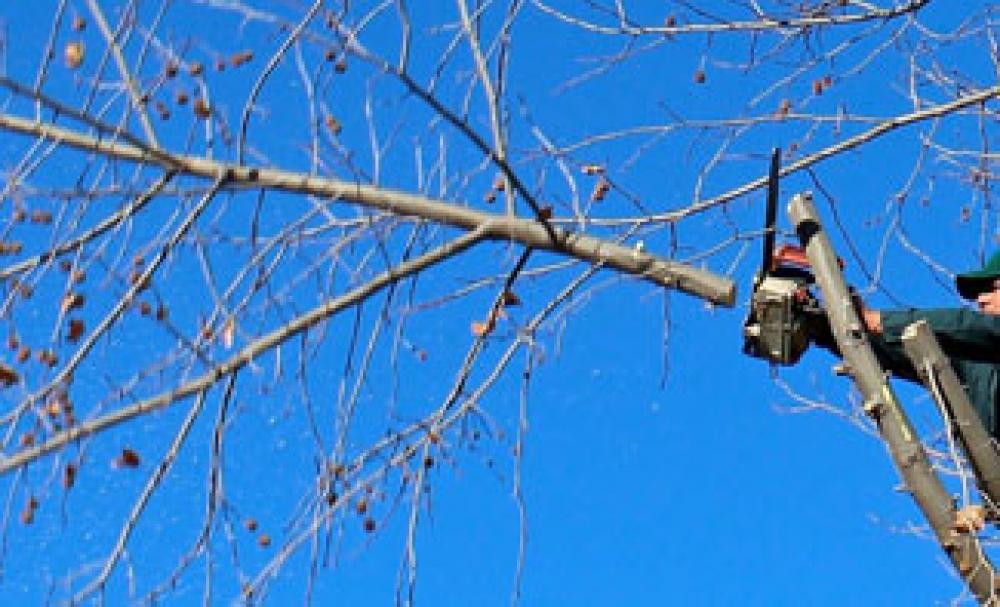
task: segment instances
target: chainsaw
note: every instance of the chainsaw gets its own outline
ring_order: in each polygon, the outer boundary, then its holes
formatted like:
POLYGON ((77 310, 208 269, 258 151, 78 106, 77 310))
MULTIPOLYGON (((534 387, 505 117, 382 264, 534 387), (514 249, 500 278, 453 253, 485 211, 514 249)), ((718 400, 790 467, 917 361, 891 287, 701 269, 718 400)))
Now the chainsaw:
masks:
POLYGON ((809 346, 811 321, 824 313, 822 306, 812 291, 815 279, 804 249, 795 245, 785 244, 775 249, 775 227, 780 167, 780 149, 775 149, 772 154, 769 174, 761 267, 755 276, 748 314, 743 326, 744 354, 780 365, 795 365, 809 346))

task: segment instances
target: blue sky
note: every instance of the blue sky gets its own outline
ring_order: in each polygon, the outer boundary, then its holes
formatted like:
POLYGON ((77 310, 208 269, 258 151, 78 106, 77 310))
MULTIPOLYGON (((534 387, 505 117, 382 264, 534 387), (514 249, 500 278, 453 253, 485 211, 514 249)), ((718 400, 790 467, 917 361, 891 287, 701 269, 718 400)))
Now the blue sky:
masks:
MULTIPOLYGON (((673 224, 646 225, 639 237, 648 251, 703 265, 738 282, 737 307, 729 310, 602 270, 535 335, 522 455, 517 459, 524 350, 478 404, 484 412, 449 430, 435 448, 416 536, 418 605, 508 605, 515 590, 521 525, 514 479, 521 478, 527 544, 519 589, 521 605, 804 604, 940 604, 961 596, 962 586, 935 543, 912 529, 923 524, 879 440, 850 420, 819 408, 803 412, 765 363, 742 356, 740 329, 759 249, 763 191, 673 224)), ((763 175, 771 147, 783 147, 790 162, 913 109, 911 89, 928 105, 996 83, 986 35, 992 26, 989 2, 931 2, 915 18, 839 26, 803 38, 737 34, 620 37, 586 33, 525 3, 512 30, 504 99, 512 167, 534 195, 569 220, 576 193, 584 205, 595 180, 579 171, 586 162, 604 165, 616 188, 592 210, 592 218, 615 219, 671 211, 763 175), (538 133, 564 151, 558 158, 542 152, 538 133), (708 124, 723 119, 754 121, 754 126, 708 124), (813 86, 828 75, 832 84, 817 95, 813 86), (790 117, 773 119, 787 99, 790 117)), ((346 441, 348 455, 428 414, 444 399, 473 339, 469 323, 481 320, 522 249, 489 242, 324 325, 242 371, 229 404, 213 389, 170 473, 151 501, 105 591, 108 605, 137 601, 162 584, 202 530, 217 419, 225 415, 223 502, 207 545, 162 604, 198 604, 212 571, 212 604, 228 604, 298 533, 316 486, 318 454, 334 451, 339 403, 352 391, 366 343, 376 344, 346 441), (486 287, 438 301, 484 278, 486 287)), ((194 337, 224 290, 269 239, 297 220, 317 232, 264 257, 271 288, 260 293, 241 281, 225 306, 250 301, 237 315, 236 343, 241 345, 377 273, 411 241, 418 253, 457 234, 456 230, 376 218, 355 207, 283 194, 221 193, 159 272, 144 301, 169 308, 169 324, 128 312, 75 373, 71 394, 81 417, 94 417, 177 384, 233 352, 216 340, 196 361, 178 336, 194 337)), ((903 128, 783 180, 782 200, 809 188, 846 263, 846 275, 874 305, 957 306, 949 274, 976 265, 998 234, 994 203, 968 176, 995 144, 995 116, 971 113, 903 128)), ((247 129, 249 163, 361 180, 499 213, 483 199, 497 172, 465 138, 393 78, 350 55, 343 74, 323 57, 335 40, 319 19, 299 51, 289 52, 263 87, 247 129), (327 114, 343 125, 340 134, 322 131, 327 114), (310 145, 314 128, 321 128, 316 167, 310 145)), ((162 458, 193 401, 189 399, 101 434, 0 481, 8 498, 0 605, 65 600, 95 576, 148 477, 162 458), (78 484, 68 493, 59 484, 60 470, 75 457, 81 463, 78 484), (135 470, 110 465, 126 446, 142 453, 135 470), (16 519, 31 494, 42 502, 31 526, 16 519)), ((169 151, 235 159, 225 133, 238 135, 241 111, 254 81, 286 33, 213 2, 171 2, 148 39, 161 4, 141 4, 125 54, 132 66, 150 39, 138 79, 172 114, 166 122, 150 111, 161 144, 169 151), (207 130, 176 97, 209 91, 215 122, 207 130), (249 64, 219 72, 213 65, 248 48, 256 53, 249 64), (184 61, 180 77, 161 78, 171 55, 184 61), (185 72, 194 60, 206 65, 201 78, 185 72)), ((364 533, 361 516, 349 513, 293 553, 267 587, 267 604, 302 604, 313 551, 320 556, 311 596, 314 603, 393 604, 405 547, 410 495, 396 469, 370 493, 376 532, 364 533)), ((95 223, 128 198, 116 193, 82 205, 38 188, 147 186, 159 171, 99 163, 66 149, 43 158, 23 136, 0 138, 0 182, 10 199, 57 213, 56 227, 2 224, 32 254, 95 223), (24 158, 39 161, 31 175, 14 177, 24 158)), ((408 4, 414 35, 408 73, 489 141, 489 116, 452 3, 408 4)), ((125 290, 130 259, 151 254, 198 197, 172 192, 99 247, 86 247, 74 261, 88 270, 86 324, 91 328, 125 290)), ((42 89, 74 109, 87 103, 104 44, 85 2, 70 2, 55 37, 56 56, 42 89), (61 48, 82 40, 88 53, 78 71, 64 67, 61 48), (89 20, 83 33, 70 28, 76 13, 89 20)), ((483 382, 526 322, 586 266, 550 267, 562 258, 535 252, 513 289, 523 301, 487 340, 469 384, 483 382)), ((56 2, 10 3, 1 10, 4 74, 27 86, 34 82, 56 2)), ((53 343, 64 361, 74 350, 60 336, 57 304, 67 284, 55 267, 32 274, 39 297, 4 308, 9 328, 33 343, 53 343)), ((796 394, 849 414, 856 398, 826 352, 814 351, 777 377, 796 394)), ((400 24, 388 2, 358 37, 363 45, 395 62, 400 24)), ((111 62, 90 109, 116 124, 126 104, 111 62)), ((627 7, 636 23, 704 22, 694 11, 635 2, 627 7)), ((933 406, 919 391, 901 386, 902 401, 920 428, 934 432, 933 406)), ((0 399, 6 413, 49 376, 36 369, 0 399)), ((271 18, 298 20, 308 7, 299 3, 246 2, 271 18)), ((32 117, 34 105, 5 89, 2 112, 32 117)), ((493 3, 484 11, 483 35, 491 41, 507 8, 493 3)), ((608 24, 614 21, 567 1, 544 3, 608 24)), ((603 238, 616 239, 626 228, 567 224, 603 238)), ((380 4, 353 2, 348 24, 380 4)), ((111 21, 120 18, 121 2, 101 3, 111 21)), ((748 12, 734 4, 715 9, 746 19, 748 12)), ((205 188, 203 180, 179 178, 182 188, 205 188)))

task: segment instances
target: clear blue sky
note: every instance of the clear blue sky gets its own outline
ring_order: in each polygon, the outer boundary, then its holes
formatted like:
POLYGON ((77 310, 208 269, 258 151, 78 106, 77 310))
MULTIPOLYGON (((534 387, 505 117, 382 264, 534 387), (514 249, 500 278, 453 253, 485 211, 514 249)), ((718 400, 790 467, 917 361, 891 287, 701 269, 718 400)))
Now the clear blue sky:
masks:
MULTIPOLYGON (((739 236, 698 263, 739 283, 737 308, 720 308, 604 271, 587 283, 590 290, 539 332, 521 470, 527 534, 520 605, 896 605, 947 604, 963 590, 936 543, 909 531, 924 523, 900 484, 882 443, 849 420, 824 411, 793 412, 798 404, 774 379, 766 363, 742 356, 740 329, 760 243, 742 240, 762 222, 762 191, 719 209, 643 233, 646 250, 683 259, 739 236)), ((619 189, 594 209, 594 217, 639 216, 628 195, 656 213, 691 203, 703 168, 719 153, 719 164, 703 175, 701 197, 716 195, 764 173, 770 147, 797 145, 796 159, 914 108, 907 94, 911 66, 926 102, 949 102, 955 71, 966 91, 996 83, 981 19, 964 22, 990 3, 935 1, 920 12, 916 21, 866 22, 783 42, 766 32, 753 45, 746 34, 624 38, 582 33, 526 3, 513 28, 506 96, 513 166, 534 194, 568 218, 573 197, 557 163, 540 153, 534 125, 557 146, 573 146, 588 136, 647 126, 667 127, 660 132, 608 138, 574 149, 564 157, 585 202, 594 180, 579 173, 581 163, 602 163, 619 189), (752 128, 682 128, 683 122, 770 117, 788 99, 792 113, 843 118, 843 122, 766 121, 752 128), (829 74, 832 85, 817 96, 811 87, 829 74), (809 61, 816 65, 781 79, 809 61), (605 72, 576 80, 595 67, 605 72)), ((931 146, 915 171, 921 138, 966 152, 996 149, 994 115, 980 125, 975 115, 913 126, 821 163, 782 182, 782 201, 798 190, 817 189, 817 204, 847 262, 846 276, 865 290, 872 305, 960 305, 947 273, 974 267, 999 231, 992 199, 969 186, 968 169, 979 161, 931 146), (897 208, 895 194, 906 187, 905 204, 897 208), (930 268, 914 250, 941 265, 930 268)), ((186 401, 87 441, 78 485, 68 494, 58 485, 59 459, 0 479, 0 494, 11 494, 0 585, 0 605, 17 605, 64 599, 96 575, 134 501, 191 405, 186 401), (134 471, 109 466, 124 445, 141 450, 144 462, 134 471), (23 526, 17 514, 29 493, 44 496, 35 523, 23 526)), ((471 441, 452 430, 438 452, 419 532, 417 602, 423 605, 505 605, 514 591, 519 537, 519 508, 512 496, 522 353, 480 404, 503 434, 471 441)), ((272 381, 279 361, 269 354, 240 377, 224 454, 227 509, 212 531, 213 604, 227 604, 239 595, 239 572, 254 577, 293 534, 300 501, 316 483, 313 435, 296 369, 298 342, 286 351, 284 380, 272 381), (250 516, 274 539, 266 550, 241 525, 250 516)), ((301 53, 305 72, 315 76, 317 115, 334 114, 344 131, 323 141, 320 172, 438 196, 494 212, 482 199, 495 173, 461 136, 394 80, 349 56, 347 73, 335 74, 312 38, 301 53), (372 137, 385 152, 373 161, 372 137), (448 167, 444 186, 434 166, 448 167)), ((468 325, 482 317, 497 289, 495 285, 390 324, 362 392, 349 453, 440 404, 472 339, 468 325), (397 329, 427 360, 404 348, 392 359, 392 335, 397 329)), ((168 46, 187 61, 204 61, 213 109, 235 133, 249 88, 285 35, 272 26, 197 1, 170 3, 141 72, 144 85, 154 87, 168 46), (216 73, 213 61, 251 47, 256 52, 249 65, 216 73)), ((196 538, 205 514, 206 471, 221 391, 216 389, 172 471, 144 516, 108 588, 108 605, 126 604, 130 583, 139 598, 163 581, 196 538)), ((331 554, 312 591, 314 604, 392 605, 405 541, 409 493, 395 508, 392 482, 377 490, 376 533, 365 534, 359 517, 349 516, 314 549, 331 554)), ((413 22, 412 75, 424 86, 435 76, 439 99, 489 141, 489 119, 480 88, 470 85, 471 56, 463 39, 442 66, 437 60, 455 37, 455 5, 407 2, 413 22)), ((267 83, 249 125, 249 162, 308 172, 310 125, 301 73, 291 52, 267 83)), ((332 241, 301 245, 277 266, 275 298, 256 302, 261 316, 241 319, 241 344, 381 268, 380 251, 366 243, 344 250, 345 267, 371 254, 376 261, 356 275, 339 266, 318 273, 309 264, 327 253, 332 241)), ((223 285, 250 255, 236 239, 274 232, 312 207, 288 195, 257 196, 244 193, 219 200, 199 222, 199 236, 226 235, 205 253, 223 285)), ((97 415, 114 387, 176 344, 176 336, 133 315, 100 346, 75 379, 73 396, 82 415, 97 415)), ((70 2, 44 92, 72 107, 81 107, 105 44, 84 2, 70 2), (87 54, 79 71, 65 69, 61 49, 83 39, 87 54), (84 33, 70 30, 74 13, 88 16, 84 33)), ((10 2, 0 10, 4 74, 28 86, 34 82, 56 2, 10 2)), ((349 311, 330 324, 310 358, 307 383, 327 448, 355 315, 349 311)), ((430 272, 390 309, 425 303, 481 277, 506 274, 521 251, 490 243, 430 272)), ((179 330, 190 335, 213 307, 193 246, 174 254, 155 284, 179 330)), ((482 380, 521 324, 584 267, 578 265, 516 283, 523 305, 490 340, 473 382, 482 380)), ((846 380, 831 376, 831 356, 816 350, 778 376, 797 393, 844 412, 855 398, 846 380)), ((194 81, 183 74, 154 92, 173 112, 167 123, 151 112, 162 145, 174 152, 204 153, 204 132, 175 97, 182 88, 194 97, 194 81)), ((24 182, 33 187, 110 182, 72 154, 56 155, 24 182)), ((302 604, 312 548, 307 542, 268 585, 268 604, 302 604)), ((361 42, 395 62, 399 28, 390 5, 360 35, 361 42)), ((128 259, 173 218, 170 205, 154 205, 132 227, 119 259, 128 259)), ((22 304, 9 324, 42 342, 53 334, 53 306, 22 304)), ((162 604, 198 604, 204 591, 206 558, 201 556, 162 604)), ((92 320, 123 288, 95 263, 89 269, 92 320)), ((5 187, 32 141, 4 134, 0 141, 0 185, 5 187)), ((683 23, 711 18, 636 1, 629 9, 635 21, 658 24, 673 10, 683 23)), ((932 405, 915 390, 901 388, 901 398, 921 428, 935 428, 932 405)), ((126 54, 133 62, 160 6, 143 2, 126 54)), ((125 401, 156 393, 185 374, 179 364, 142 382, 125 401)), ((112 107, 105 120, 119 121, 124 99, 113 86, 99 92, 94 108, 112 107)), ((247 5, 297 20, 306 5, 248 1, 247 5)), ((33 105, 3 92, 3 112, 32 117, 33 105)), ((363 345, 385 299, 379 297, 361 312, 363 345)), ((18 228, 29 252, 45 249, 50 234, 18 228)), ((483 28, 491 37, 506 9, 490 5, 483 28)), ((387 253, 397 260, 408 231, 387 238, 387 253)), ((65 208, 54 196, 29 195, 29 204, 65 208)), ((81 210, 84 226, 115 206, 81 210)), ((529 271, 561 259, 536 253, 529 271)), ((5 413, 24 392, 0 393, 5 413)), ((339 219, 360 216, 351 206, 333 205, 339 219)), ((43 281, 41 289, 57 298, 62 285, 43 281)), ((585 11, 575 1, 552 2, 567 11, 585 11)), ((588 225, 590 233, 612 239, 614 231, 588 225)), ((108 17, 117 20, 120 2, 106 2, 108 17)), ((233 150, 218 146, 214 156, 233 160, 233 150)), ((352 24, 367 7, 352 3, 352 24)))

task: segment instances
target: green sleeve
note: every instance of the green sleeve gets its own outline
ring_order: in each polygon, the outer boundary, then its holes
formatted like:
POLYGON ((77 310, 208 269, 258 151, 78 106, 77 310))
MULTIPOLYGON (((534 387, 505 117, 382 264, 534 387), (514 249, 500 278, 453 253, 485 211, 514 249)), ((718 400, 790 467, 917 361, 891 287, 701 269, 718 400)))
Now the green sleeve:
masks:
POLYGON ((880 312, 883 332, 881 339, 889 350, 901 350, 901 335, 906 326, 919 320, 926 320, 945 353, 950 357, 954 357, 985 362, 1000 363, 1000 316, 989 315, 967 309, 932 309, 922 310, 911 309, 907 310, 888 310, 880 312))

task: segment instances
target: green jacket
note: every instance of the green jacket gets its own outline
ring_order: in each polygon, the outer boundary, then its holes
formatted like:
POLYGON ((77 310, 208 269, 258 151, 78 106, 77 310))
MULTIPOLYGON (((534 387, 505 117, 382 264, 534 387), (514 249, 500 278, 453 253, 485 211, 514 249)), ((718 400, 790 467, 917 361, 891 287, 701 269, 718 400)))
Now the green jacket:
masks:
POLYGON ((918 381, 915 371, 903 352, 901 335, 907 325, 922 319, 927 321, 965 388, 971 402, 982 420, 987 431, 994 437, 1000 437, 997 412, 998 378, 1000 371, 1000 316, 989 315, 966 309, 882 310, 881 317, 883 334, 871 336, 871 342, 885 369, 902 378, 912 381, 918 381))

